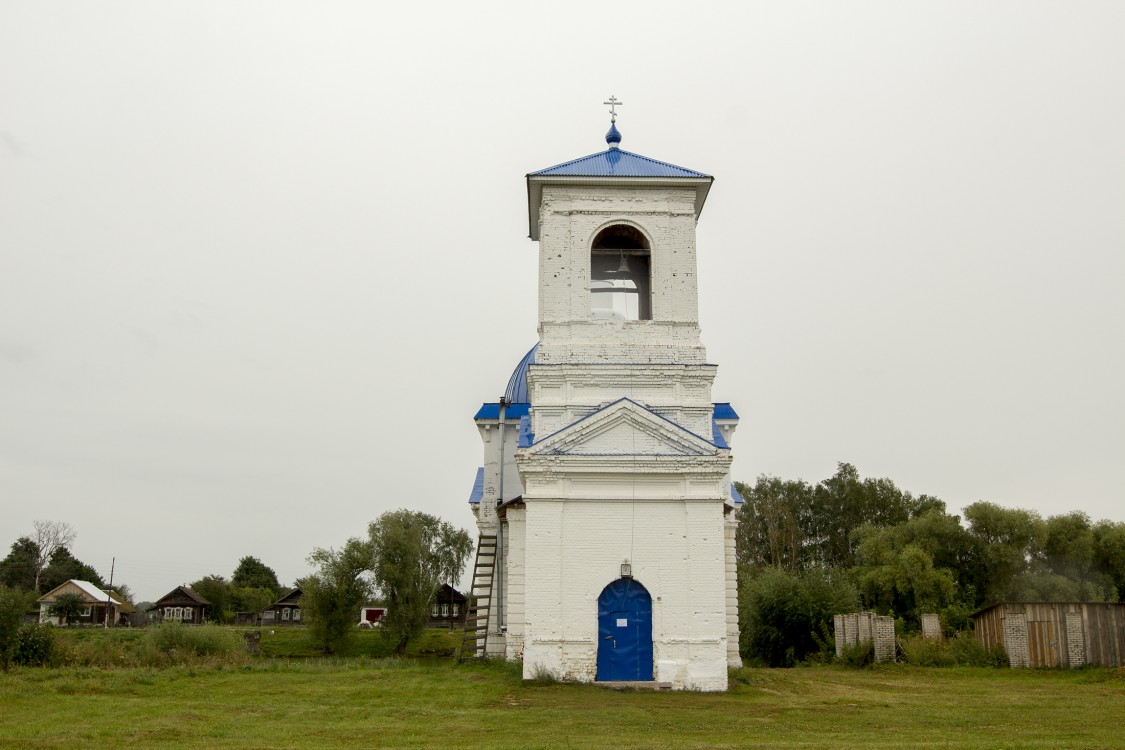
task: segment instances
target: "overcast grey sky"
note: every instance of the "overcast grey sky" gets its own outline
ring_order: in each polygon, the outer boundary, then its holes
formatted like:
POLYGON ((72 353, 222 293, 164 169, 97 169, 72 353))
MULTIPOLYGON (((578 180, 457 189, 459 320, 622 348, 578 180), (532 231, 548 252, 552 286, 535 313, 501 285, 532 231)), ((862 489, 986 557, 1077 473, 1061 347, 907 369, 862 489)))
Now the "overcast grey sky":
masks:
POLYGON ((242 555, 256 555, 292 584, 313 547, 339 545, 386 509, 420 508, 472 529, 466 498, 482 451, 471 416, 482 401, 497 399, 518 359, 536 340, 536 247, 527 239, 525 173, 604 149, 608 95, 621 98, 622 148, 716 176, 699 228, 701 320, 710 359, 720 365, 714 399, 733 402, 743 419, 735 444, 735 478, 751 482, 760 472, 817 482, 849 460, 866 476, 889 476, 904 489, 941 496, 953 511, 981 499, 1052 515, 1080 508, 1095 518, 1125 519, 1125 294, 1125 2, 709 2, 685 3, 56 2, 0 0, 0 552, 40 518, 69 521, 79 533, 73 552, 107 576, 115 555, 118 578, 147 600, 212 572, 229 576, 242 555))

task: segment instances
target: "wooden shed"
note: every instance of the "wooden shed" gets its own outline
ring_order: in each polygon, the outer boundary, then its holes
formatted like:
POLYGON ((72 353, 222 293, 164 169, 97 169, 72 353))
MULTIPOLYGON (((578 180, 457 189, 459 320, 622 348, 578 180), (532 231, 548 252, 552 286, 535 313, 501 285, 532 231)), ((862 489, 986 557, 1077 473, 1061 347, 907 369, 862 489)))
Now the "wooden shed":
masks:
POLYGON ((998 644, 1003 646, 1013 667, 1078 667, 1087 665, 1110 666, 1125 666, 1125 603, 1063 602, 1001 602, 979 610, 972 615, 977 639, 986 649, 998 644))

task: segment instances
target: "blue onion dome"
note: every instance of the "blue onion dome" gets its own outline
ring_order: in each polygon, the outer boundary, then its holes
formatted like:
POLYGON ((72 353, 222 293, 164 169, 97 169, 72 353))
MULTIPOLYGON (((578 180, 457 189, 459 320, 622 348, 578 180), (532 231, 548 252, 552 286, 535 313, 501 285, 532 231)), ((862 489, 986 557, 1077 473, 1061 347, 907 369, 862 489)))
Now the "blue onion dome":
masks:
POLYGON ((610 145, 611 148, 617 148, 622 140, 622 136, 620 132, 616 127, 615 122, 611 122, 611 126, 605 137, 606 142, 610 145))
POLYGON ((539 347, 538 341, 521 360, 513 372, 508 382, 505 392, 505 400, 509 403, 529 403, 529 395, 527 381, 527 374, 529 365, 534 364, 537 351, 539 347))

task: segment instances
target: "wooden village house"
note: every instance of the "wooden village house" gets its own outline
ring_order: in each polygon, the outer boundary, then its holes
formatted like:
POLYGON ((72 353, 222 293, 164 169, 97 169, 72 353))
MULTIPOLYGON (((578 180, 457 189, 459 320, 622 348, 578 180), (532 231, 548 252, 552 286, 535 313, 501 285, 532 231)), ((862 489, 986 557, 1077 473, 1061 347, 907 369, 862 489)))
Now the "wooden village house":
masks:
POLYGON ((185 586, 179 586, 156 601, 153 607, 149 612, 149 620, 153 622, 177 622, 187 624, 201 624, 207 621, 211 614, 212 604, 206 599, 191 589, 185 586))
POLYGON ((459 628, 464 628, 467 605, 467 598, 458 591, 448 584, 442 584, 436 595, 435 601, 432 607, 428 623, 428 627, 459 628))
POLYGON ((63 625, 62 618, 55 616, 50 612, 58 596, 65 594, 75 594, 81 597, 86 606, 80 613, 67 624, 90 625, 106 625, 114 626, 120 623, 123 616, 135 612, 135 608, 88 582, 71 578, 38 598, 39 610, 39 623, 63 625))
POLYGON ((261 612, 261 625, 297 625, 302 624, 301 613, 301 602, 302 592, 299 587, 285 594, 261 612))

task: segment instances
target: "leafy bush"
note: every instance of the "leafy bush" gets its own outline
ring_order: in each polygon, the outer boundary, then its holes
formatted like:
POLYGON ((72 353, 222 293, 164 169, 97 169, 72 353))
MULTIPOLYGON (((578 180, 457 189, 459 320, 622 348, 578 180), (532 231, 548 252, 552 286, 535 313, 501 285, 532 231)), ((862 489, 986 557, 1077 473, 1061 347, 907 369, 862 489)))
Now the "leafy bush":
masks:
POLYGON ((17 664, 29 666, 49 666, 55 661, 56 653, 54 631, 53 627, 49 625, 44 625, 25 623, 18 628, 16 646, 12 661, 17 664))
POLYGON ((870 641, 864 643, 860 643, 853 645, 846 645, 842 647, 841 654, 837 660, 840 664, 855 668, 864 668, 872 666, 875 662, 874 653, 874 643, 870 641))
POLYGON ((245 649, 243 636, 236 632, 216 625, 187 626, 177 623, 164 623, 147 629, 142 649, 144 660, 151 664, 157 664, 169 662, 178 663, 193 661, 193 657, 216 656, 243 654, 245 649))
POLYGON ((985 649, 975 638, 972 633, 962 631, 947 639, 928 639, 918 636, 914 636, 900 639, 899 646, 907 663, 917 666, 936 667, 967 666, 982 666, 1005 667, 1009 665, 1008 658, 1002 647, 997 644, 990 649, 985 649))
POLYGON ((834 614, 858 610, 858 593, 843 575, 829 571, 816 570, 798 574, 770 568, 743 579, 740 601, 742 629, 740 646, 744 658, 770 667, 793 666, 819 651, 826 642, 823 634, 832 622, 834 614))

